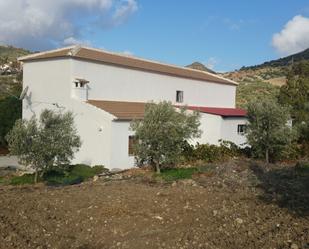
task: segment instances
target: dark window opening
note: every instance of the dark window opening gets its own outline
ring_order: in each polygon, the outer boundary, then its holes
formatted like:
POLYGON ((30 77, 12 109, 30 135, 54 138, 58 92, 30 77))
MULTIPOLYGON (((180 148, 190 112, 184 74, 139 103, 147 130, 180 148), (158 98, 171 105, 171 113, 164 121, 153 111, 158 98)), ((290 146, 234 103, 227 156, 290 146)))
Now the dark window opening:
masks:
POLYGON ((176 102, 181 103, 183 102, 183 91, 176 91, 176 102))
POLYGON ((238 125, 237 129, 237 133, 240 134, 244 134, 246 131, 246 125, 241 124, 239 125, 238 125))

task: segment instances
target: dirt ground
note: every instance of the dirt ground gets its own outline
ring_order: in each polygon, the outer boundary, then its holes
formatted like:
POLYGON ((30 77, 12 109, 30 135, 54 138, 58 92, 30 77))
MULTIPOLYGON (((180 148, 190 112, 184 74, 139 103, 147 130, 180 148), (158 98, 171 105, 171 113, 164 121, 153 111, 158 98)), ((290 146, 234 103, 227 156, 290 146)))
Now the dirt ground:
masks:
POLYGON ((260 163, 247 161, 235 161, 219 165, 212 171, 196 175, 193 180, 185 180, 174 183, 157 182, 139 170, 109 178, 102 177, 95 181, 67 187, 26 186, 20 187, 0 186, 0 249, 16 248, 64 248, 94 249, 127 248, 141 249, 150 248, 216 248, 220 249, 261 248, 293 249, 309 248, 309 181, 307 176, 298 175, 293 167, 271 165, 268 169, 260 163))

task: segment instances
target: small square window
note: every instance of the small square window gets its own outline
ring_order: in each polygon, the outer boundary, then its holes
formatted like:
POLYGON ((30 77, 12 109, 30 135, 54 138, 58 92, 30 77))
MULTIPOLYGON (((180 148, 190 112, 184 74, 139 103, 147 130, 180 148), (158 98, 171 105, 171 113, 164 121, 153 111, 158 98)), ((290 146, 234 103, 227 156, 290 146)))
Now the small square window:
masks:
POLYGON ((237 129, 237 133, 240 134, 244 134, 246 130, 246 125, 242 124, 241 124, 239 125, 238 125, 237 129))
POLYGON ((178 103, 182 103, 183 101, 183 91, 176 91, 176 102, 178 103))

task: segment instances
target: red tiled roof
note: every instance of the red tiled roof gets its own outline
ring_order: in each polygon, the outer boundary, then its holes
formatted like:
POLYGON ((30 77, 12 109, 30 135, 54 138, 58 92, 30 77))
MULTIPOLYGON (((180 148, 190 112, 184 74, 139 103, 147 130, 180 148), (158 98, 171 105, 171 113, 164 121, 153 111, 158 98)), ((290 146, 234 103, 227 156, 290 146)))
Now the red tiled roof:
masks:
POLYGON ((245 117, 247 114, 246 110, 238 108, 226 108, 208 107, 189 106, 185 107, 190 110, 193 110, 205 113, 217 115, 224 117, 245 117))
MULTIPOLYGON (((113 115, 119 120, 124 120, 143 119, 144 116, 145 106, 148 103, 138 102, 133 102, 113 101, 93 100, 89 100, 86 102, 113 115)), ((223 117, 245 117, 247 113, 244 109, 230 108, 220 108, 208 107, 186 106, 182 106, 189 110, 193 110, 198 111, 203 113, 207 113, 215 115, 219 115, 223 117)), ((177 107, 183 107, 181 106, 174 106, 177 107)))

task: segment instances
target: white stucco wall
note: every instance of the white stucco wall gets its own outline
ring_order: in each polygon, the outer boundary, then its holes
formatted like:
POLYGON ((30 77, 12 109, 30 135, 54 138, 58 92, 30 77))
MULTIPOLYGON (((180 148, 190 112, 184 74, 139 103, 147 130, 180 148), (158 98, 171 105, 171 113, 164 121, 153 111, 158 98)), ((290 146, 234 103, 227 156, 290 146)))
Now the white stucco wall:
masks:
POLYGON ((235 99, 236 85, 221 84, 183 78, 155 73, 104 64, 73 59, 72 75, 77 78, 82 78, 90 81, 88 94, 89 99, 123 101, 131 101, 143 102, 168 100, 175 104, 176 98, 176 91, 180 90, 184 92, 184 104, 197 106, 220 107, 226 107, 235 108, 235 99))
POLYGON ((112 122, 112 129, 111 133, 112 137, 111 146, 111 161, 110 168, 123 169, 124 169, 135 166, 135 163, 134 156, 130 156, 128 152, 129 146, 128 141, 129 143, 129 136, 134 134, 130 129, 130 122, 116 121, 117 122, 112 122))
POLYGON ((74 115, 75 124, 82 141, 82 145, 79 152, 75 153, 75 158, 72 163, 83 163, 91 165, 104 165, 109 166, 111 163, 111 124, 114 117, 110 114, 103 111, 93 106, 71 98, 72 85, 73 79, 71 72, 71 68, 72 64, 69 58, 64 60, 54 60, 34 62, 28 62, 24 64, 24 74, 23 87, 29 86, 28 96, 23 102, 23 118, 28 119, 34 114, 39 115, 44 108, 60 111, 72 111, 74 115), (57 106, 52 104, 57 102, 57 106))
POLYGON ((197 142, 201 144, 206 144, 206 143, 218 145, 220 143, 217 141, 221 139, 221 130, 222 120, 221 116, 208 114, 206 113, 201 113, 200 123, 201 122, 200 128, 202 131, 201 137, 193 141, 193 144, 197 143, 197 142))
POLYGON ((221 134, 223 140, 231 141, 236 144, 240 146, 244 144, 246 142, 246 138, 244 134, 238 134, 237 131, 238 125, 242 124, 246 124, 247 121, 245 117, 230 117, 228 118, 223 118, 222 122, 221 131, 222 136, 221 134))

